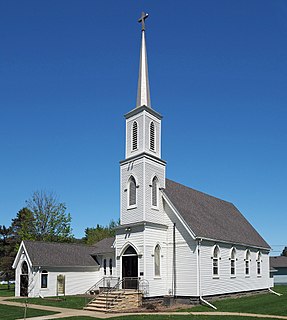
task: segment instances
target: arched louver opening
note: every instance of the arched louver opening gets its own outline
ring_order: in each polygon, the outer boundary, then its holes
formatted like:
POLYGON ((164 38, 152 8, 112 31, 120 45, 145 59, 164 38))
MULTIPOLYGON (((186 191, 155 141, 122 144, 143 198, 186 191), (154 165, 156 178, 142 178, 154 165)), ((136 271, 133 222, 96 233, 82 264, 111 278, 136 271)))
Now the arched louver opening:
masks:
POLYGON ((155 276, 160 276, 160 246, 158 245, 156 245, 154 252, 154 272, 155 276))
POLYGON ((136 182, 134 177, 132 176, 130 177, 129 186, 129 206, 137 205, 136 204, 136 182))
POLYGON ((158 181, 157 177, 154 177, 152 181, 152 206, 153 206, 157 207, 158 205, 158 181))
POLYGON ((136 121, 134 121, 132 127, 132 150, 136 150, 138 147, 138 126, 136 121))
POLYGON ((151 122, 150 125, 150 149, 153 151, 155 151, 155 127, 154 122, 151 122))

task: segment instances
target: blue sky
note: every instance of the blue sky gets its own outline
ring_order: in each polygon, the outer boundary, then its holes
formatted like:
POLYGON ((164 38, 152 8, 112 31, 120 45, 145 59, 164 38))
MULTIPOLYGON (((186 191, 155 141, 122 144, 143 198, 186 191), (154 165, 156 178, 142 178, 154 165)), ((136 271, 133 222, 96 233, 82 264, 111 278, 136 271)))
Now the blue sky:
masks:
POLYGON ((147 21, 147 43, 152 107, 163 115, 162 144, 163 159, 167 161, 167 177, 199 190, 234 203, 274 249, 274 255, 287 243, 286 235, 287 193, 287 89, 287 0, 195 1, 73 0, 25 1, 15 0, 0 2, 0 144, 1 148, 0 167, 0 224, 8 224, 35 190, 53 191, 58 194, 59 200, 65 202, 72 217, 72 225, 75 236, 83 237, 85 228, 107 223, 119 217, 119 161, 124 158, 125 124, 123 115, 135 107, 140 43, 140 26, 137 21, 143 9, 151 15, 147 21))

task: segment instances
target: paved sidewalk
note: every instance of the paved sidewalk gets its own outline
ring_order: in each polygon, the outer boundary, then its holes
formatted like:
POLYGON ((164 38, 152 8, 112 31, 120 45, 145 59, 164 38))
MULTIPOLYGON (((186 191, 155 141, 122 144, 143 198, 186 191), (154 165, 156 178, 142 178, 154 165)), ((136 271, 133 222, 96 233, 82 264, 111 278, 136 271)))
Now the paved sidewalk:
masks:
MULTIPOLYGON (((213 315, 222 316, 242 316, 243 318, 247 316, 257 318, 261 318, 280 319, 287 320, 287 316, 266 315, 262 314, 243 313, 229 312, 214 312, 216 311, 208 312, 157 312, 153 313, 149 312, 133 313, 104 313, 74 309, 62 308, 49 306, 29 304, 29 308, 50 311, 58 312, 57 314, 44 316, 35 317, 27 318, 33 320, 41 320, 58 319, 75 316, 86 316, 101 319, 105 319, 122 316, 123 317, 130 315, 149 315, 153 314, 158 315, 204 315, 209 316, 213 315)), ((7 301, 4 299, 9 299, 12 297, 0 297, 0 304, 23 307, 24 303, 18 302, 7 301)), ((23 320, 22 318, 18 320, 23 320)))

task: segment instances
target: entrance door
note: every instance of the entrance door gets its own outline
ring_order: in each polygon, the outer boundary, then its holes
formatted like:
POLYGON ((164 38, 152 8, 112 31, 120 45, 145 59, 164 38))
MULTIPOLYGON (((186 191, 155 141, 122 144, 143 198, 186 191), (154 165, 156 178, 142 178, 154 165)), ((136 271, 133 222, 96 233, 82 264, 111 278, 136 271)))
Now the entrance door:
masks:
POLYGON ((24 261, 21 267, 20 284, 20 296, 28 296, 28 285, 29 281, 28 270, 28 266, 26 261, 24 261))
POLYGON ((122 276, 123 280, 125 277, 125 281, 123 283, 123 287, 126 289, 137 289, 138 281, 138 257, 135 250, 130 246, 129 246, 122 257, 122 276))

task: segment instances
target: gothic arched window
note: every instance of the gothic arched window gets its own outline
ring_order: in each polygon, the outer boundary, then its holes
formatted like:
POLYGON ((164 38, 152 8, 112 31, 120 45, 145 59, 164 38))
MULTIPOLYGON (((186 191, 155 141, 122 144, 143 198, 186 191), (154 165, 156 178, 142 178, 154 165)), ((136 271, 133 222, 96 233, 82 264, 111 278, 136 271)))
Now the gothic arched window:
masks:
POLYGON ((250 273, 250 250, 246 250, 245 257, 245 274, 247 277, 250 273))
POLYGON ((133 206, 136 205, 136 182, 134 177, 132 175, 129 180, 129 197, 128 202, 129 206, 133 206))
POLYGON ((28 274, 28 265, 26 261, 24 261, 21 268, 21 274, 26 275, 28 274))
POLYGON ((138 147, 138 125, 136 121, 134 121, 132 127, 132 149, 133 151, 137 149, 138 147))
POLYGON ((262 256, 260 250, 257 254, 257 261, 256 259, 257 267, 257 275, 260 276, 261 274, 261 258, 262 256))
POLYGON ((105 258, 103 262, 104 271, 104 275, 106 275, 107 262, 105 258))
POLYGON ((216 278, 219 274, 219 265, 220 251, 218 246, 217 245, 214 247, 212 259, 213 259, 213 276, 216 276, 216 278))
POLYGON ((157 207, 158 205, 158 181, 157 177, 154 177, 152 181, 152 206, 157 207))
POLYGON ((47 288, 48 286, 48 272, 47 270, 43 270, 41 273, 41 288, 47 288))
POLYGON ((112 275, 112 258, 110 258, 109 263, 110 275, 112 275))
POLYGON ((235 276, 236 272, 236 252, 235 248, 232 248, 230 258, 230 270, 231 276, 235 276))
POLYGON ((155 151, 155 127, 154 122, 151 122, 150 125, 150 150, 155 151))
POLYGON ((154 250, 154 275, 156 276, 160 276, 160 256, 161 258, 160 253, 160 246, 158 245, 157 244, 154 250))

